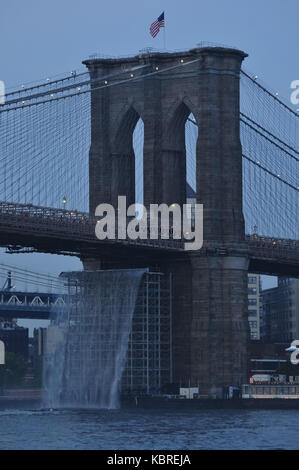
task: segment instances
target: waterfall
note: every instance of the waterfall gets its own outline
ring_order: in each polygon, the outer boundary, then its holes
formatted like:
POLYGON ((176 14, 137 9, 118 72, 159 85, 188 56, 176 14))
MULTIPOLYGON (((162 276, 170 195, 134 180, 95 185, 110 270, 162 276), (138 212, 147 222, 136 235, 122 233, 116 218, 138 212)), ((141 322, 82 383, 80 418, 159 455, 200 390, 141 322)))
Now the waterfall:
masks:
POLYGON ((68 306, 56 308, 53 312, 53 320, 48 328, 46 350, 44 365, 44 375, 45 405, 49 407, 71 407, 82 408, 86 407, 115 408, 119 407, 119 400, 121 379, 125 364, 129 338, 134 310, 140 282, 145 270, 117 270, 113 271, 103 271, 70 273, 72 289, 68 306))

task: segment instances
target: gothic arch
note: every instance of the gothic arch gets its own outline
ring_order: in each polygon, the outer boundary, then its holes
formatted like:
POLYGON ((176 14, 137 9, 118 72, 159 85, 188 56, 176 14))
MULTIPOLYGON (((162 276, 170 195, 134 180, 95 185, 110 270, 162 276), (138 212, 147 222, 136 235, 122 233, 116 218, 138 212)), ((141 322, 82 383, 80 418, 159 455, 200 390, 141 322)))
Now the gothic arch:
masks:
POLYGON ((115 122, 116 131, 111 143, 111 160, 112 182, 112 194, 114 194, 114 203, 116 204, 116 195, 123 195, 127 196, 127 206, 135 202, 136 202, 136 183, 135 179, 136 169, 136 157, 133 145, 133 134, 138 122, 141 118, 140 114, 132 104, 131 105, 127 105, 120 111, 119 116, 115 122))
POLYGON ((197 123, 200 122, 194 106, 190 99, 185 97, 177 101, 173 107, 168 120, 166 136, 167 136, 167 143, 170 149, 184 151, 185 147, 185 125, 189 115, 192 113, 194 116, 197 123))
MULTIPOLYGON (((187 121, 189 116, 192 115, 197 124, 200 120, 192 102, 186 96, 176 101, 172 106, 165 127, 165 134, 164 147, 168 155, 167 159, 171 157, 173 161, 172 163, 177 169, 176 174, 171 177, 177 182, 175 183, 179 188, 177 198, 184 204, 187 198, 190 199, 192 193, 192 199, 197 187, 198 159, 197 160, 198 150, 198 139, 197 130, 195 126, 187 121), (191 135, 193 130, 196 135, 191 135)), ((167 167, 167 161, 163 164, 167 167)))
POLYGON ((125 154, 132 153, 132 138, 134 130, 138 121, 141 115, 137 110, 135 105, 131 104, 125 106, 121 111, 117 120, 112 127, 116 129, 115 135, 112 140, 112 153, 118 153, 125 154))

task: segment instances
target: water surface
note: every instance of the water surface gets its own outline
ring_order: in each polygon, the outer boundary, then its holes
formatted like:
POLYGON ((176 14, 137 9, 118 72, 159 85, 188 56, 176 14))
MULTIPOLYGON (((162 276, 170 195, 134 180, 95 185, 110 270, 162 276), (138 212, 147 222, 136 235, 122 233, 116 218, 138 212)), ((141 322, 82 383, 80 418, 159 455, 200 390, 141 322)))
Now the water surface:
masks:
POLYGON ((116 449, 184 450, 191 449, 299 449, 299 410, 268 410, 264 411, 246 410, 169 411, 157 410, 56 410, 52 411, 11 409, 0 411, 0 449, 116 449))

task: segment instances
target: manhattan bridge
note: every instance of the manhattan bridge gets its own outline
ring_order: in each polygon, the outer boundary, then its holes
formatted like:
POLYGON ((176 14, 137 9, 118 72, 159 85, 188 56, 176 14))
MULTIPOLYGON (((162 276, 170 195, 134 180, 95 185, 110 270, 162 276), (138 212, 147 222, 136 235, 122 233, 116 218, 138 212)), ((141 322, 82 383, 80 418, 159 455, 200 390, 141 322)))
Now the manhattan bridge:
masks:
POLYGON ((86 270, 149 267, 173 273, 173 333, 174 375, 199 378, 203 390, 216 390, 224 384, 238 384, 245 382, 247 329, 247 272, 299 277, 299 115, 241 65, 247 54, 232 48, 203 46, 190 50, 170 53, 145 50, 132 57, 118 58, 91 57, 85 61, 86 70, 73 72, 8 91, 5 104, 0 106, 0 163, 2 169, 0 183, 0 245, 12 253, 39 252, 78 256, 86 270), (116 204, 118 195, 126 195, 129 203, 184 203, 191 198, 204 205, 204 246, 196 253, 186 252, 179 240, 98 240, 95 236, 95 208, 100 202, 116 204))

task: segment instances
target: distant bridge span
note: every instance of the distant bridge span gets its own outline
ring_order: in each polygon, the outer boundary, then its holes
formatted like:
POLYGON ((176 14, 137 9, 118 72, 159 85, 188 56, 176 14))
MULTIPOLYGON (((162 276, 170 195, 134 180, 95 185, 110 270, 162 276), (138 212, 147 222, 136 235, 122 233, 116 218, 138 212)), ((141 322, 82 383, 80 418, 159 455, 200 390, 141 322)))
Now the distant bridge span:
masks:
POLYGON ((44 320, 49 319, 52 311, 52 319, 55 309, 67 307, 68 303, 68 296, 65 294, 56 294, 44 292, 43 293, 37 292, 27 292, 11 290, 2 290, 0 293, 0 317, 9 320, 13 318, 22 319, 27 319, 44 320))

